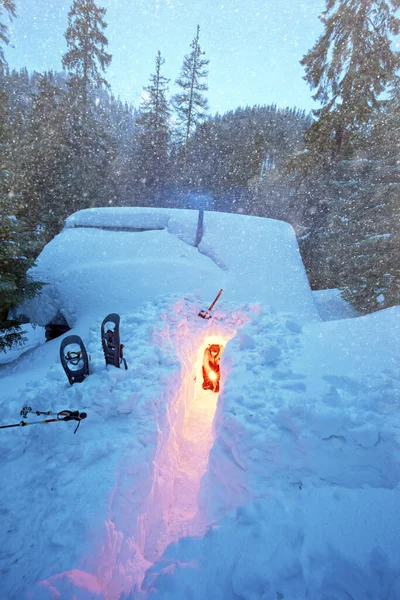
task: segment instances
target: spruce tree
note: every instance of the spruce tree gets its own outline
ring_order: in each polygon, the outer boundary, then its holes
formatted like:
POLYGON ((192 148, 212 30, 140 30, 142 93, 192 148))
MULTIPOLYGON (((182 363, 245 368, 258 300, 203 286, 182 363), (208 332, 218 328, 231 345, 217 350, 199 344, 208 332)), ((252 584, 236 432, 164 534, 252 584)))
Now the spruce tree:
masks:
POLYGON ((37 93, 33 95, 33 104, 31 116, 20 153, 17 188, 23 199, 25 220, 29 223, 32 229, 40 233, 44 243, 50 240, 59 230, 63 220, 68 215, 68 210, 65 204, 69 170, 70 154, 67 126, 68 115, 66 111, 65 94, 55 83, 54 76, 51 72, 40 76, 37 86, 37 93))
POLYGON ((0 252, 0 352, 4 351, 23 341, 23 334, 18 322, 8 319, 9 311, 25 300, 34 296, 42 284, 33 281, 27 272, 34 263, 34 257, 38 250, 29 230, 15 215, 16 207, 15 197, 13 191, 13 174, 10 168, 9 141, 11 134, 7 123, 6 100, 1 91, 0 104, 1 108, 0 115, 0 252))
MULTIPOLYGON (((31 236, 21 221, 16 218, 15 214, 17 209, 12 183, 14 174, 11 170, 10 140, 14 137, 10 127, 10 123, 7 96, 3 88, 0 92, 0 353, 24 341, 23 333, 18 322, 8 319, 9 311, 27 298, 33 297, 42 285, 33 281, 27 273, 28 269, 33 265, 33 256, 37 250, 31 240, 31 236)), ((4 23, 0 22, 0 66, 3 76, 6 62, 2 45, 9 43, 8 31, 4 23)), ((4 8, 10 18, 15 16, 15 3, 11 0, 0 0, 0 19, 4 8)))
POLYGON ((107 25, 104 20, 106 9, 97 6, 94 0, 74 0, 68 16, 68 27, 65 34, 68 50, 61 61, 68 74, 68 94, 66 99, 68 114, 68 125, 70 141, 70 157, 71 175, 69 185, 69 201, 73 210, 92 205, 97 201, 111 160, 110 143, 102 121, 100 89, 110 87, 102 74, 111 61, 111 55, 106 52, 108 41, 103 32, 107 25))
MULTIPOLYGON (((369 161, 371 157, 369 134, 378 115, 384 114, 387 101, 387 94, 394 85, 400 64, 399 55, 392 43, 393 36, 399 34, 400 24, 396 12, 400 6, 400 0, 326 0, 326 10, 320 17, 324 25, 324 32, 313 47, 300 62, 306 69, 305 79, 315 91, 314 99, 320 102, 320 108, 314 112, 316 119, 305 135, 305 149, 292 160, 296 200, 301 221, 309 230, 302 240, 301 248, 311 284, 314 288, 331 287, 352 288, 346 295, 353 298, 358 287, 360 302, 367 311, 367 302, 360 298, 368 295, 362 270, 366 250, 386 243, 384 237, 380 238, 379 211, 375 214, 377 227, 371 228, 368 215, 374 214, 374 207, 386 202, 380 193, 375 194, 374 180, 377 176, 377 169, 369 161), (366 239, 383 240, 375 244, 363 244, 366 239)), ((368 271, 377 273, 379 259, 372 268, 373 260, 368 262, 368 271)), ((377 305, 370 301, 370 307, 377 305)))
MULTIPOLYGON (((4 52, 2 46, 10 44, 9 43, 8 27, 1 21, 0 22, 0 66, 5 67, 6 63, 4 52)), ((15 17, 15 4, 14 0, 0 0, 0 18, 1 20, 3 13, 3 9, 7 12, 10 18, 15 17)))
POLYGON ((33 265, 36 248, 29 230, 13 213, 12 201, 7 197, 7 178, 10 174, 1 173, 0 191, 0 353, 24 341, 23 332, 18 321, 8 319, 9 311, 27 299, 32 298, 42 286, 39 282, 35 282, 27 272, 33 265))
POLYGON ((144 88, 144 97, 140 107, 140 115, 138 121, 139 130, 138 143, 138 167, 137 171, 138 179, 142 184, 152 202, 157 199, 165 186, 168 169, 170 133, 170 110, 167 98, 169 80, 161 74, 161 68, 165 61, 159 51, 156 57, 154 74, 150 76, 150 84, 144 88))
POLYGON ((397 84, 384 109, 377 112, 365 134, 366 139, 362 160, 350 161, 347 187, 351 189, 345 206, 348 218, 339 220, 339 234, 347 256, 346 267, 343 271, 340 284, 344 297, 362 312, 369 312, 400 304, 400 266, 399 262, 400 248, 400 151, 399 141, 400 121, 400 96, 397 84))
POLYGON ((138 171, 137 164, 139 153, 137 150, 138 140, 136 121, 136 115, 137 111, 131 106, 118 100, 111 96, 109 100, 110 113, 109 130, 110 136, 115 143, 115 154, 109 170, 107 181, 107 188, 108 202, 121 206, 132 205, 139 196, 139 191, 135 177, 138 171))
POLYGON ((173 96, 172 102, 177 114, 177 119, 178 125, 183 129, 184 145, 184 161, 185 167, 187 162, 189 139, 198 124, 204 121, 208 108, 208 101, 203 93, 209 89, 206 80, 208 75, 207 66, 210 61, 204 58, 205 52, 200 49, 199 38, 200 28, 198 25, 196 35, 191 44, 192 50, 190 54, 185 56, 181 70, 180 77, 176 80, 176 84, 181 88, 182 91, 173 96))
POLYGON ((197 127, 195 134, 191 138, 190 153, 195 159, 191 180, 196 190, 212 193, 215 209, 225 211, 245 210, 254 214, 276 218, 287 218, 288 212, 288 178, 282 169, 288 154, 300 146, 304 131, 310 125, 310 118, 302 111, 294 109, 279 109, 274 105, 240 108, 222 115, 211 117, 197 127))
POLYGON ((74 100, 79 106, 81 113, 81 119, 84 120, 89 109, 90 97, 90 88, 110 87, 108 83, 101 74, 111 62, 111 55, 105 51, 108 41, 103 32, 107 25, 104 20, 106 9, 97 6, 94 0, 74 0, 68 15, 68 27, 65 34, 68 50, 63 56, 62 65, 69 75, 69 87, 74 93, 74 100))
POLYGON ((351 149, 352 135, 365 125, 383 101, 381 95, 391 83, 400 65, 398 52, 391 45, 392 36, 399 34, 400 21, 395 12, 400 8, 400 0, 326 0, 326 10, 320 17, 324 25, 324 32, 313 47, 303 58, 301 62, 306 72, 305 79, 316 92, 313 98, 322 104, 314 113, 317 119, 308 132, 307 147, 316 153, 329 151, 334 160, 347 157, 351 149))

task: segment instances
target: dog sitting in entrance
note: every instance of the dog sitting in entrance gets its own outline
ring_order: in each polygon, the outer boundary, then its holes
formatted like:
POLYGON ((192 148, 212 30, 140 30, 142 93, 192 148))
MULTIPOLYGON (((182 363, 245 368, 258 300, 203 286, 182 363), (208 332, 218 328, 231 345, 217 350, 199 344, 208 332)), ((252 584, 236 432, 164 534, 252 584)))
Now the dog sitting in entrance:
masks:
POLYGON ((205 390, 210 390, 214 392, 219 392, 220 386, 220 359, 223 347, 217 344, 211 344, 206 349, 204 353, 202 372, 203 374, 203 381, 202 388, 205 390))

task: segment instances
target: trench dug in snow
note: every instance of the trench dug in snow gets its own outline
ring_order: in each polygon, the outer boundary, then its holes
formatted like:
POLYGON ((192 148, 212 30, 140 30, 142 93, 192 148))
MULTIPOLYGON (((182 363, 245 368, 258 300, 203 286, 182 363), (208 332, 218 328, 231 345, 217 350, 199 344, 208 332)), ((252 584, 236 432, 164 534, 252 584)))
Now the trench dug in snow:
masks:
POLYGON ((209 453, 215 438, 213 423, 218 401, 219 393, 202 389, 202 368, 204 352, 208 344, 218 344, 224 347, 229 339, 226 335, 210 335, 203 339, 193 360, 182 355, 181 360, 186 368, 181 385, 174 400, 169 407, 166 426, 168 433, 162 432, 161 439, 155 460, 154 479, 149 506, 148 519, 144 538, 143 557, 151 564, 160 557, 168 544, 184 536, 201 534, 204 523, 199 506, 199 496, 201 480, 207 470, 209 453))
MULTIPOLYGON (((152 568, 161 558, 168 545, 186 536, 204 535, 207 523, 206 511, 207 481, 204 477, 209 469, 209 454, 218 433, 215 417, 220 394, 202 388, 202 368, 205 348, 210 344, 226 345, 236 332, 235 324, 228 328, 215 322, 206 324, 204 329, 195 333, 178 327, 173 342, 170 337, 169 329, 158 331, 155 343, 173 345, 173 350, 180 363, 180 371, 168 378, 168 390, 160 400, 159 413, 157 417, 157 446, 151 465, 147 461, 132 465, 128 459, 123 463, 113 494, 110 509, 110 518, 106 523, 105 538, 97 558, 86 561, 86 569, 91 571, 91 563, 96 573, 95 580, 106 600, 119 600, 123 594, 143 598, 150 591, 152 583, 152 568)), ((226 373, 222 359, 221 370, 221 390, 223 390, 226 373)))
MULTIPOLYGON (((112 497, 110 520, 105 522, 106 535, 98 554, 85 557, 82 563, 83 569, 71 569, 40 582, 41 587, 54 591, 54 598, 60 597, 57 587, 66 585, 69 592, 89 593, 104 600, 119 600, 123 597, 145 598, 150 590, 152 577, 151 568, 162 556, 167 546, 183 537, 204 534, 206 525, 205 506, 200 502, 202 479, 208 468, 209 454, 216 437, 214 419, 220 394, 202 388, 203 379, 202 370, 204 351, 209 344, 218 344, 224 347, 235 334, 233 326, 231 331, 223 330, 192 337, 181 344, 177 352, 182 369, 179 375, 181 383, 169 399, 158 424, 158 445, 150 471, 148 464, 135 465, 134 472, 126 461, 112 497), (137 503, 132 504, 132 498, 138 494, 137 503)), ((224 368, 222 363, 221 374, 221 390, 224 386, 224 368)))

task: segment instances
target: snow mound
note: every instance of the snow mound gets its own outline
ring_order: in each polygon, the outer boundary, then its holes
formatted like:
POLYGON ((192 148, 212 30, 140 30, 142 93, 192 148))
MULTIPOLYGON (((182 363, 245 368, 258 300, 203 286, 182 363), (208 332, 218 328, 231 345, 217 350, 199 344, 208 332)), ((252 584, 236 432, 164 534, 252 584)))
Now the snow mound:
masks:
POLYGON ((342 297, 339 289, 327 289, 325 290, 319 290, 313 291, 313 297, 317 307, 320 316, 323 321, 327 321, 359 317, 361 315, 352 307, 350 303, 346 302, 342 297))
POLYGON ((29 322, 21 326, 21 330, 23 334, 24 338, 21 344, 12 349, 2 353, 0 353, 0 364, 8 363, 17 359, 20 355, 37 346, 45 343, 45 330, 41 327, 32 326, 29 322))
POLYGON ((118 231, 134 231, 138 232, 165 229, 190 245, 195 244, 198 215, 198 211, 179 209, 168 209, 145 207, 121 207, 115 208, 106 207, 81 210, 69 216, 66 221, 65 228, 94 228, 118 231))
MULTIPOLYGON (((331 373, 341 377, 337 384, 348 392, 357 393, 359 387, 354 384, 354 380, 368 381, 370 376, 384 377, 386 369, 397 371, 400 363, 400 306, 386 309, 356 318, 325 322, 322 326, 310 323, 303 325, 303 349, 299 363, 307 375, 309 382, 315 392, 319 394, 321 379, 331 373)), ((377 394, 376 402, 380 402, 377 394)))
POLYGON ((35 278, 47 283, 38 297, 20 307, 19 312, 26 315, 34 323, 45 325, 61 313, 72 328, 87 315, 103 315, 109 312, 127 312, 159 296, 200 292, 208 306, 220 288, 224 288, 224 299, 235 302, 259 302, 280 311, 292 311, 301 321, 319 321, 318 315, 300 256, 294 232, 289 224, 273 220, 230 214, 206 212, 204 219, 204 234, 198 249, 194 246, 198 213, 192 210, 137 208, 100 208, 81 211, 68 217, 65 229, 44 248, 32 273, 35 278))

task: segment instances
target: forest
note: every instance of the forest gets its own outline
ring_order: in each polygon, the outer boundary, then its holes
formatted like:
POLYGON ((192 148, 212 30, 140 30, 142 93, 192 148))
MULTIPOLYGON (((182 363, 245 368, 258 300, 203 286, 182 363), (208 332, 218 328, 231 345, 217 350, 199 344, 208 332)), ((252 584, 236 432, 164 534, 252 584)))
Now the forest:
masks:
POLYGON ((201 45, 201 32, 198 26, 175 83, 163 76, 164 57, 158 51, 139 107, 114 97, 105 75, 113 57, 107 53, 106 12, 97 0, 72 0, 65 33, 66 49, 58 71, 41 73, 9 69, 6 58, 7 45, 11 43, 6 19, 17 18, 17 0, 0 0, 0 352, 21 341, 20 323, 8 319, 11 309, 40 290, 42 283, 33 281, 28 272, 44 245, 62 229, 65 217, 78 210, 96 206, 125 206, 190 207, 193 194, 209 198, 211 210, 233 212, 284 220, 294 227, 312 289, 340 288, 343 297, 363 314, 400 304, 400 147, 400 55, 395 42, 400 26, 400 0, 326 0, 326 10, 320 17, 325 30, 301 61, 305 78, 319 107, 311 115, 295 107, 280 108, 275 105, 244 106, 228 113, 210 115, 207 98, 209 60, 201 45))

